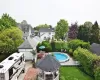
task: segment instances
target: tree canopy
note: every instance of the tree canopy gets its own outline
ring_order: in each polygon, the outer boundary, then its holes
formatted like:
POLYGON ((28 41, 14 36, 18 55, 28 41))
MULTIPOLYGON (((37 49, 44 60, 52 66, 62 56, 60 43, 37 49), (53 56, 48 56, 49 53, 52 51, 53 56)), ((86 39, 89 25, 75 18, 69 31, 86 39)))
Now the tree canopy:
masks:
POLYGON ((35 27, 34 28, 34 29, 39 31, 40 28, 47 28, 45 27, 50 28, 52 28, 52 26, 47 24, 41 24, 35 27))
POLYGON ((77 38, 78 26, 76 22, 75 24, 71 24, 71 27, 69 27, 68 36, 68 38, 72 39, 76 39, 77 38))
POLYGON ((100 34, 99 30, 99 26, 97 21, 96 20, 92 27, 91 32, 91 37, 90 42, 93 43, 100 43, 99 36, 99 32, 100 34))
POLYGON ((13 18, 9 16, 10 15, 6 13, 4 14, 3 14, 0 20, 0 31, 5 29, 8 28, 13 27, 11 26, 16 27, 17 26, 16 22, 13 18))
POLYGON ((60 19, 60 20, 57 24, 56 28, 55 29, 55 37, 58 39, 64 39, 65 36, 68 31, 68 22, 66 20, 62 19, 60 19))
POLYGON ((12 28, 7 29, 3 31, 1 31, 0 38, 0 54, 7 54, 7 55, 11 54, 11 53, 16 51, 18 46, 23 42, 22 37, 22 33, 20 29, 16 27, 12 27, 12 28))

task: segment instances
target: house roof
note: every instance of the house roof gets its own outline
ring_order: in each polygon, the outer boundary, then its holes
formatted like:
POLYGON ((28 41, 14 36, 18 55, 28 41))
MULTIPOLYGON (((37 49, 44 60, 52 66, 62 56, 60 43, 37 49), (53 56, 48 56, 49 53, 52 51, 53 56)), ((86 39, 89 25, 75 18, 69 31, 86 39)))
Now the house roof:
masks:
POLYGON ((20 49, 33 49, 33 48, 29 42, 30 41, 26 40, 17 48, 20 49))
POLYGON ((91 45, 90 51, 98 55, 100 55, 100 44, 94 43, 91 45))
POLYGON ((50 72, 55 71, 58 69, 59 69, 60 65, 60 63, 55 59, 57 58, 52 57, 54 56, 48 55, 46 56, 40 60, 40 61, 36 63, 36 67, 40 68, 41 70, 49 72, 50 70, 50 72))
POLYGON ((40 27, 39 32, 54 32, 54 28, 41 28, 40 27))
POLYGON ((35 50, 38 43, 42 42, 42 40, 37 36, 36 36, 32 38, 28 37, 18 48, 19 49, 34 49, 35 50))

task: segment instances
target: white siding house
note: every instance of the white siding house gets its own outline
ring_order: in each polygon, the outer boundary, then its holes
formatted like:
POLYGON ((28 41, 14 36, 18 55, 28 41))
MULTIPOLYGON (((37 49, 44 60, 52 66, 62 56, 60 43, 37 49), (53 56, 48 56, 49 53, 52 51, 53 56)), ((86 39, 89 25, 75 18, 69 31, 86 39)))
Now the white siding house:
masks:
POLYGON ((36 47, 39 42, 43 42, 42 41, 39 37, 34 36, 36 37, 31 38, 29 37, 18 47, 18 51, 21 52, 25 53, 24 54, 25 60, 31 60, 35 59, 36 55, 34 55, 30 52, 34 50, 35 51, 36 51, 36 47))
POLYGON ((40 38, 43 40, 52 39, 54 36, 55 35, 54 28, 40 28, 39 33, 40 38))

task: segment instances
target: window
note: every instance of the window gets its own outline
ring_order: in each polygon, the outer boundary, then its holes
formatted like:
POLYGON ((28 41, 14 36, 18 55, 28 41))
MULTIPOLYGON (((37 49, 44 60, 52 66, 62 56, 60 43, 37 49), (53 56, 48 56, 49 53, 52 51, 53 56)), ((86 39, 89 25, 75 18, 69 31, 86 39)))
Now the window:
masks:
POLYGON ((13 66, 10 70, 9 68, 9 80, 10 80, 12 75, 13 75, 13 66))

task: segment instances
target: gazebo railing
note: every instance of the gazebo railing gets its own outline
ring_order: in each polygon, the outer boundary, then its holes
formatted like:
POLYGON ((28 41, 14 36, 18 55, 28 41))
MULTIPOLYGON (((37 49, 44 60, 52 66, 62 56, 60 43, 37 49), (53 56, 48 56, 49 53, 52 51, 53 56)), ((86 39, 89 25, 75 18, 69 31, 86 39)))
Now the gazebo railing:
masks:
MULTIPOLYGON (((55 78, 55 79, 50 78, 52 79, 49 80, 53 79, 51 80, 59 80, 59 72, 56 77, 55 78)), ((38 80, 43 80, 45 79, 41 76, 38 76, 38 80)), ((45 80, 47 80, 46 77, 45 80)))
POLYGON ((54 80, 59 80, 59 72, 58 74, 54 80))

